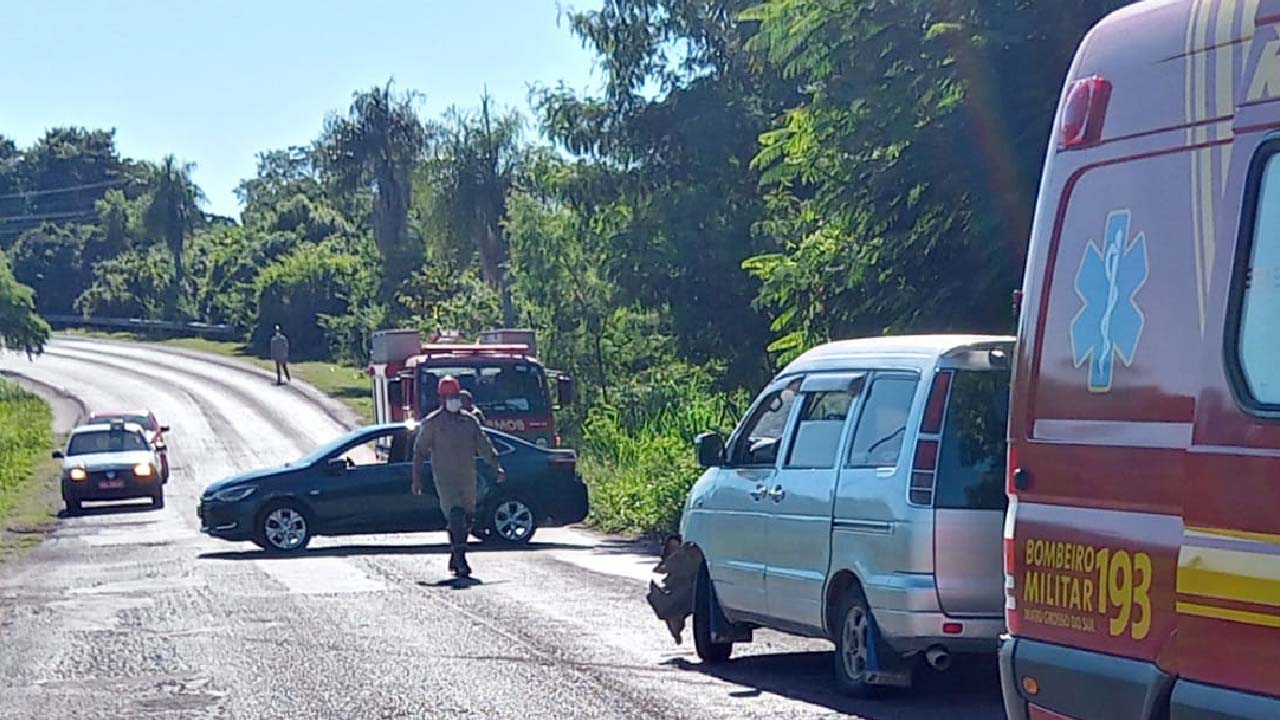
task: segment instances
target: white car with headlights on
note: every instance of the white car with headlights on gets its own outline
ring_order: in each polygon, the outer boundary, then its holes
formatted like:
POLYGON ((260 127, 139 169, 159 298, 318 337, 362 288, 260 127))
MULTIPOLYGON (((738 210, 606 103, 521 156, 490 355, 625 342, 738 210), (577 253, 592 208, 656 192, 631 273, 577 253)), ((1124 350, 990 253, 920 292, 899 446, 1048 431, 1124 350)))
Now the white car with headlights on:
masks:
POLYGON ((61 484, 62 496, 68 513, 79 513, 84 501, 110 501, 149 497, 154 508, 164 507, 164 494, 160 460, 144 428, 135 423, 115 422, 83 425, 72 431, 65 450, 53 452, 53 456, 63 461, 61 484))

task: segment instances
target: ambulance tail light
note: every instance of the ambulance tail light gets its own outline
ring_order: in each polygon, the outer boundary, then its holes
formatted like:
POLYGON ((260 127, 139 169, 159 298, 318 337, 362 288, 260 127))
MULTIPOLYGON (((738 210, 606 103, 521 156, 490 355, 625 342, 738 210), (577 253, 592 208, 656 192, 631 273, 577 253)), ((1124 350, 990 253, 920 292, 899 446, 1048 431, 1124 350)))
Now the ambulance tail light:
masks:
POLYGON ((1060 149, 1074 149, 1096 144, 1101 138, 1102 129, 1112 89, 1111 83, 1102 77, 1095 75, 1074 82, 1068 89, 1060 115, 1058 129, 1058 144, 1060 149))
POLYGON ((1017 585, 1016 581, 1017 571, 1016 518, 1018 501, 1016 496, 1010 496, 1003 529, 1003 554, 1005 605, 1006 627, 1011 634, 1018 634, 1021 626, 1017 605, 1017 585))
POLYGON ((1020 468, 1017 457, 1016 445, 1010 443, 1007 450, 1006 483, 1006 494, 1011 498, 1015 497, 1018 489, 1015 482, 1015 476, 1020 468))

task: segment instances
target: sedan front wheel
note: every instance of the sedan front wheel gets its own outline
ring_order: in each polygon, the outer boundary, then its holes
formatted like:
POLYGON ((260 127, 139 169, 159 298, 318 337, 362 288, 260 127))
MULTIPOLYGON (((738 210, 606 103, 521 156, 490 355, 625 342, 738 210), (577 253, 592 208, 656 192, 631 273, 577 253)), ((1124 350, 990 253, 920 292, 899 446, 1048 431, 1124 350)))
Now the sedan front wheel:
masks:
POLYGON ((309 544, 312 536, 312 527, 307 513, 296 503, 288 501, 280 501, 267 506, 258 516, 255 543, 269 552, 280 553, 289 553, 301 551, 309 544))

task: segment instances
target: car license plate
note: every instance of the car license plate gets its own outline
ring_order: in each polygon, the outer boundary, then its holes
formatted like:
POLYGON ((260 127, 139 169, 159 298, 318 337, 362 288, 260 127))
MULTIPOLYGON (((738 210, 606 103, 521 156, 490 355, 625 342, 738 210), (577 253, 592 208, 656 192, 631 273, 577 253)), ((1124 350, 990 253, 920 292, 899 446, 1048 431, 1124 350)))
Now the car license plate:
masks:
POLYGON ((120 489, 124 488, 125 484, 123 480, 101 480, 98 484, 99 489, 120 489))

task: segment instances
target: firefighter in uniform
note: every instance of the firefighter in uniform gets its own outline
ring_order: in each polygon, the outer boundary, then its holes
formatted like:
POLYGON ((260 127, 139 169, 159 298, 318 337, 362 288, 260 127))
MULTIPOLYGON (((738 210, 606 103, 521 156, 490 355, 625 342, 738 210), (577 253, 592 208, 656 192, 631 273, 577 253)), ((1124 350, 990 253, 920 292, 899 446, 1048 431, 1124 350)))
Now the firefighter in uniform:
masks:
POLYGON ((459 577, 467 577, 472 573, 464 554, 470 525, 474 521, 477 487, 475 458, 479 456, 496 469, 498 482, 505 482, 505 473, 489 440, 475 416, 462 410, 461 387, 456 378, 448 375, 439 381, 437 391, 442 406, 425 417, 418 430, 413 450, 412 491, 416 496, 422 493, 422 466, 427 455, 431 458, 433 474, 441 509, 447 519, 451 551, 449 570, 459 577))
POLYGON ((462 406, 463 410, 475 416, 482 426, 486 423, 486 418, 483 412, 475 405, 473 395, 465 389, 460 392, 460 396, 462 400, 462 406))

